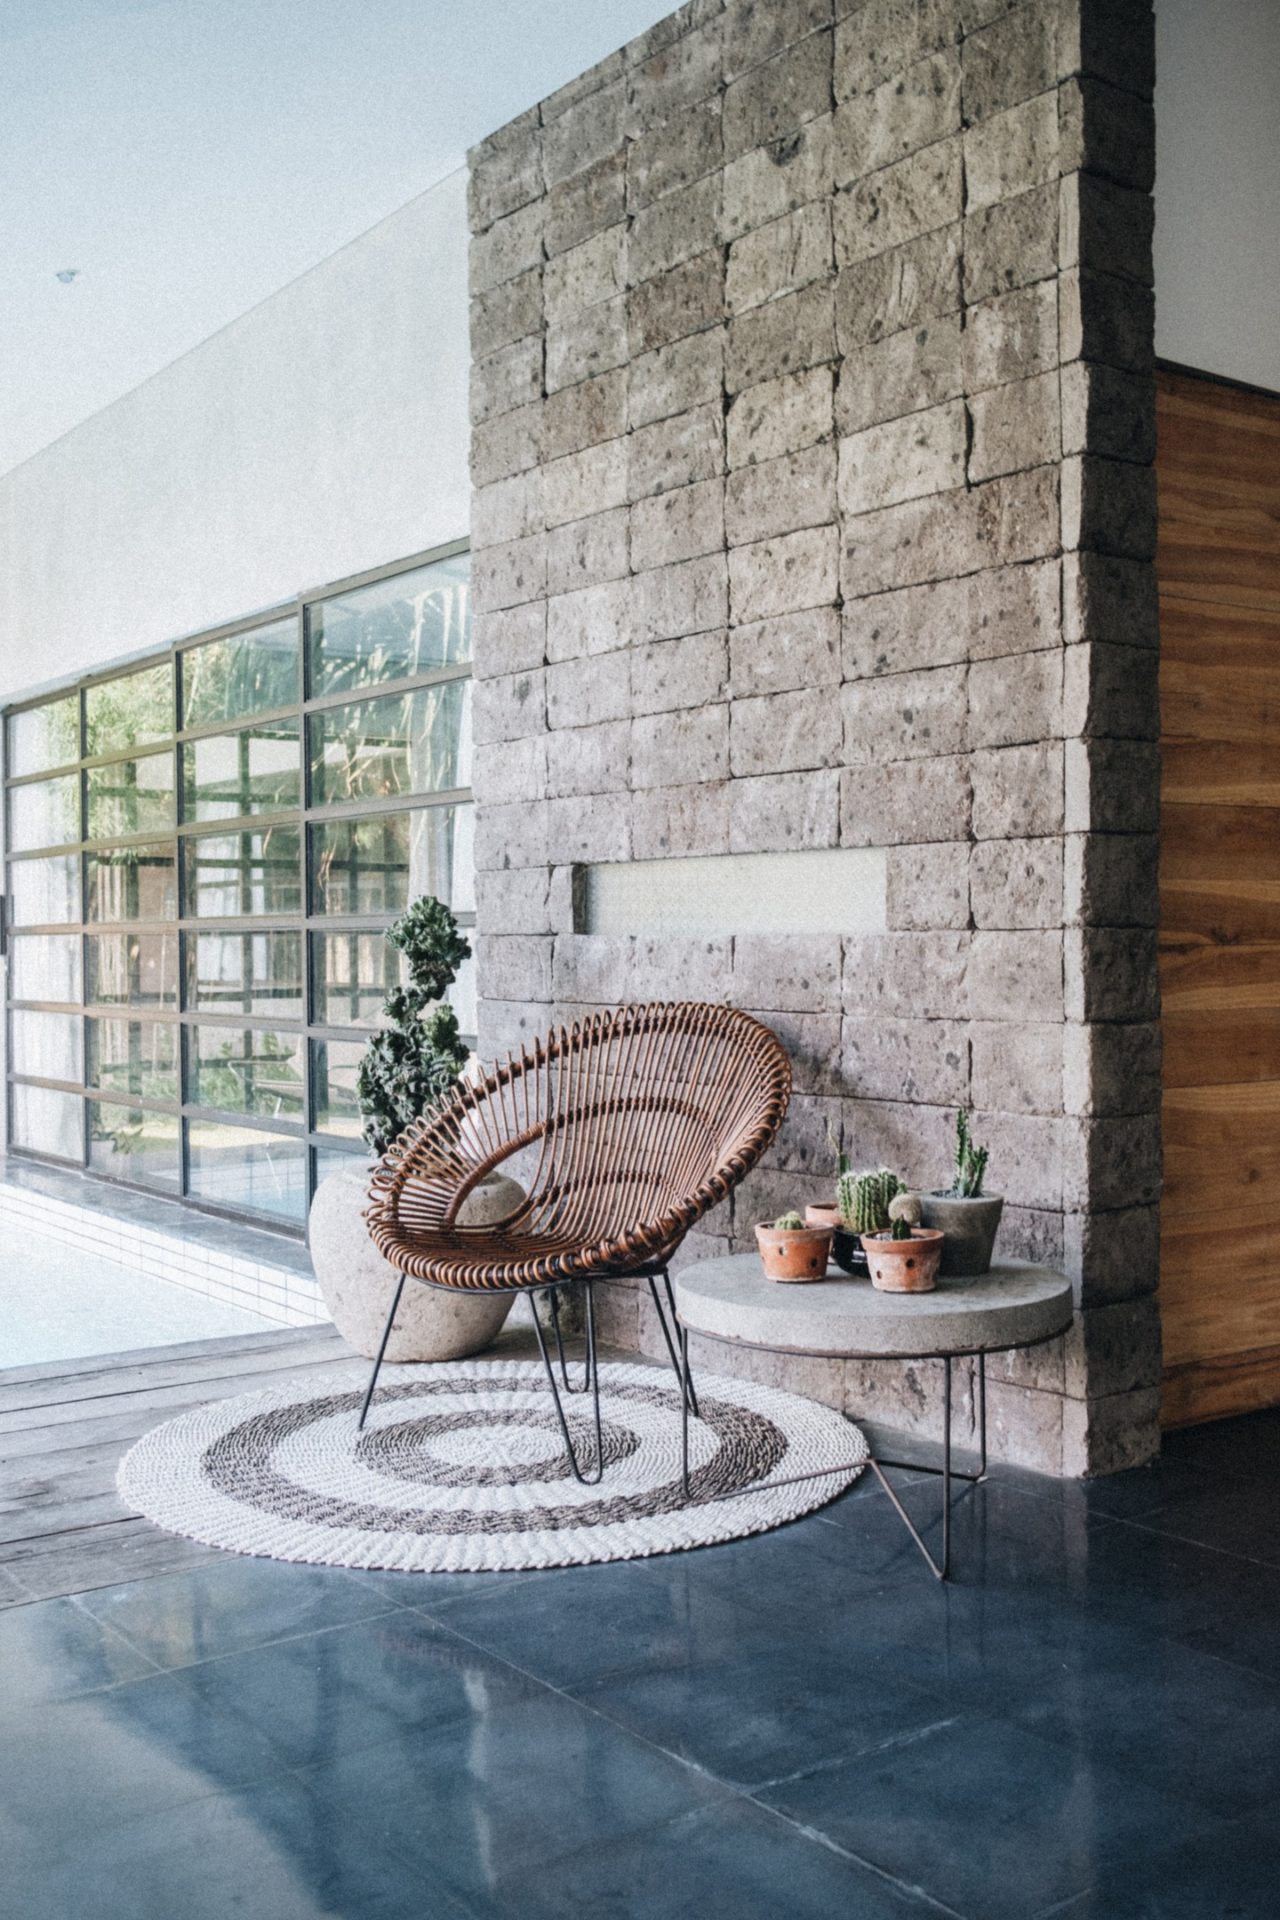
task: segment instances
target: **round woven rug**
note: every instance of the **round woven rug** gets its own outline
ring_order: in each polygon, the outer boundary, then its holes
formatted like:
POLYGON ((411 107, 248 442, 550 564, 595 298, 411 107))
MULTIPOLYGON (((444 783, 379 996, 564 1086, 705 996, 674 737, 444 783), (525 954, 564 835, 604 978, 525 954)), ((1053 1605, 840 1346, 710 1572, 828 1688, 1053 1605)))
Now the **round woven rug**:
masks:
MULTIPOLYGON (((544 1372, 538 1362, 464 1361, 429 1367, 386 1367, 364 1431, 356 1431, 361 1389, 299 1393, 298 1386, 249 1394, 187 1412, 148 1433, 123 1459, 117 1480, 123 1501, 168 1531, 240 1553, 338 1566, 434 1571, 527 1569, 638 1557, 722 1541, 769 1529, 824 1504, 857 1477, 868 1455, 862 1434, 833 1409, 756 1383, 710 1375, 696 1378, 700 1417, 690 1422, 690 1501, 684 1502, 680 1474, 680 1400, 674 1380, 652 1366, 611 1363, 600 1367, 605 1477, 597 1487, 580 1486, 569 1470, 544 1372)), ((564 1402, 580 1460, 591 1461, 594 1442, 590 1398, 575 1395, 564 1402)))

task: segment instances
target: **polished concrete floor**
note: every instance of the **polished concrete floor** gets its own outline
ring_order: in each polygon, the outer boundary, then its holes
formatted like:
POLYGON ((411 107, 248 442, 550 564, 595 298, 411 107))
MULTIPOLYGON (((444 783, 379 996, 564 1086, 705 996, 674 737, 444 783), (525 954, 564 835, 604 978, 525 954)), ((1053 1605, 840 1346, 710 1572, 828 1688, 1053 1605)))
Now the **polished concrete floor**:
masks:
MULTIPOLYGON (((74 1556, 74 1525, 43 1559, 34 1536, 0 1573, 0 1908, 27 1920, 398 1920, 405 1916, 677 1920, 885 1920, 950 1913, 971 1920, 1274 1920, 1280 1909, 1280 1530, 1280 1412, 1172 1437, 1159 1467, 1084 1487, 1005 1470, 962 1497, 954 1586, 937 1587, 869 1478, 828 1509, 765 1537, 644 1562, 508 1577, 359 1574, 214 1555, 106 1516, 98 1528, 135 1576, 114 1578, 103 1547, 74 1556)), ((898 1476, 919 1520, 936 1513, 937 1483, 898 1476)), ((110 1415, 99 1381, 80 1411, 87 1426, 110 1415)))

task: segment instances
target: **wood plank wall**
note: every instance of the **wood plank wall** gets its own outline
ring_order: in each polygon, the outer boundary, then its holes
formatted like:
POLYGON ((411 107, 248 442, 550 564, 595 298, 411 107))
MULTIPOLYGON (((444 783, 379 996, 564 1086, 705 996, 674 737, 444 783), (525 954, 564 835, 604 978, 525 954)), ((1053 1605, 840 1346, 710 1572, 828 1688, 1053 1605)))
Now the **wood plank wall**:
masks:
POLYGON ((1280 400, 1164 371, 1158 377, 1159 584, 1161 636, 1162 776, 1160 968, 1163 1006, 1165 1195, 1162 1215, 1161 1298, 1165 1364, 1162 1416, 1166 1425, 1189 1423, 1280 1402, 1280 400))

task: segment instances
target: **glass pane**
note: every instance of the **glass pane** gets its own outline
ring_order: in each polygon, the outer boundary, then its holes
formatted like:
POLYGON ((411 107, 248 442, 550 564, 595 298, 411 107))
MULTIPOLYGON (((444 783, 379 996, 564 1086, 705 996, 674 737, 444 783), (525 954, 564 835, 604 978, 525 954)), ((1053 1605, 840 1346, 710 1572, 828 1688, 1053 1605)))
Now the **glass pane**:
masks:
POLYGON ((141 930, 90 936, 86 942, 88 971, 87 1000, 97 1004, 148 1007, 175 1007, 177 1002, 178 940, 175 930, 141 930))
POLYGON ((313 1042, 312 1054, 316 1130, 359 1140, 361 1136, 361 1119, 356 1093, 356 1078, 366 1043, 359 1041, 313 1042))
POLYGON ((467 661, 470 657, 469 555, 463 554, 318 603, 308 609, 307 622, 310 653, 310 681, 312 695, 370 686, 467 661))
POLYGON ((175 819, 173 754, 168 752, 116 762, 88 770, 88 838, 103 839, 172 827, 175 819))
POLYGON ((83 1164, 82 1112, 83 1102, 79 1095, 14 1083, 12 1090, 12 1145, 83 1164))
POLYGON ((11 1068, 16 1073, 80 1084, 82 1080, 82 1021, 79 1015, 30 1011, 15 1011, 12 1016, 12 1047, 11 1068))
POLYGON ((80 912, 79 855, 70 854, 12 862, 9 869, 10 909, 13 924, 19 926, 79 921, 80 912))
POLYGON ((298 625, 292 618, 196 647, 182 653, 184 725, 188 727, 236 718, 298 703, 300 696, 298 625))
POLYGON ((86 755, 93 756, 169 738, 174 728, 173 662, 169 657, 148 668, 119 676, 86 689, 86 755))
POLYGON ((249 931, 204 933, 188 937, 188 1004, 201 1010, 223 1010, 254 1014, 273 1014, 287 1018, 303 1017, 302 939, 299 933, 249 931))
POLYGON ((109 922, 172 919, 177 914, 176 851, 172 842, 112 849, 91 853, 87 856, 87 917, 90 921, 109 922))
POLYGON ((12 776, 38 772, 48 768, 67 764, 79 759, 79 698, 75 694, 10 715, 8 722, 8 773, 12 776))
POLYGON ((9 825, 11 850, 18 851, 79 841, 81 837, 79 821, 79 776, 73 774, 11 788, 9 792, 9 825))
POLYGON ((303 1142, 274 1134, 231 1127, 200 1120, 188 1122, 189 1190, 192 1196, 211 1204, 235 1210, 245 1209, 298 1222, 306 1217, 306 1148, 303 1142))
POLYGON ((299 722, 295 717, 260 728, 251 728, 235 734, 209 736, 184 747, 186 818, 195 822, 273 812, 301 805, 299 722))
POLYGON ((189 1098, 192 1103, 234 1112, 254 1113, 274 1118, 297 1119, 304 1118, 303 1036, 292 1033, 202 1025, 188 1029, 189 1098))
POLYGON ((475 1037, 478 1022, 475 964, 473 957, 463 962, 459 970, 457 979, 447 994, 448 1003, 455 1009, 463 1035, 475 1037))
POLYGON ((188 911, 206 918, 297 914, 301 910, 300 831, 295 824, 249 829, 233 834, 189 838, 185 844, 188 911))
POLYGON ((359 915, 401 912, 410 900, 429 892, 460 912, 473 910, 474 896, 470 803, 331 822, 312 829, 313 909, 319 913, 359 915))
POLYGON ((369 1151, 363 1147, 358 1151, 345 1150, 336 1146, 314 1149, 315 1179, 317 1187, 329 1174, 339 1171, 348 1171, 354 1167, 363 1171, 369 1167, 369 1151))
POLYGON ((81 995, 81 940, 77 934, 19 935, 13 937, 10 960, 10 996, 16 1000, 79 1002, 81 995))
POLYGON ((89 1164, 93 1171, 123 1180, 175 1190, 179 1188, 179 1115, 160 1113, 93 1099, 86 1101, 89 1126, 89 1164))
POLYGON ((470 783, 470 679, 437 684, 398 696, 344 705, 313 714, 308 723, 313 805, 431 792, 464 786, 470 783))
POLYGON ((159 1022, 107 1018, 88 1021, 88 1065, 87 1084, 109 1094, 179 1102, 180 1092, 177 1065, 177 1031, 174 1026, 159 1022))
POLYGON ((316 1024, 340 1027, 371 1027, 377 1024, 387 992, 406 978, 403 959, 380 932, 348 932, 310 936, 316 1024))

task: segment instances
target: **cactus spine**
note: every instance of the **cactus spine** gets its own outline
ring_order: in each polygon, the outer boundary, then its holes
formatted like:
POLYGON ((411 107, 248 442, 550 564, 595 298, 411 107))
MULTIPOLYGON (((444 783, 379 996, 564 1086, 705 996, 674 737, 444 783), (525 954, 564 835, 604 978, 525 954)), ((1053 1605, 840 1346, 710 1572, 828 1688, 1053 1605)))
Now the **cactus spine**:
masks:
POLYGON ((956 1115, 956 1168, 953 1193, 956 1197, 981 1198, 983 1180, 989 1156, 989 1148, 977 1146, 971 1138, 969 1114, 961 1109, 956 1115))
POLYGON ((889 1224, 889 1204, 903 1189, 898 1176, 887 1168, 851 1173, 846 1168, 839 1173, 837 1181, 837 1198, 842 1221, 857 1234, 883 1231, 889 1224))

